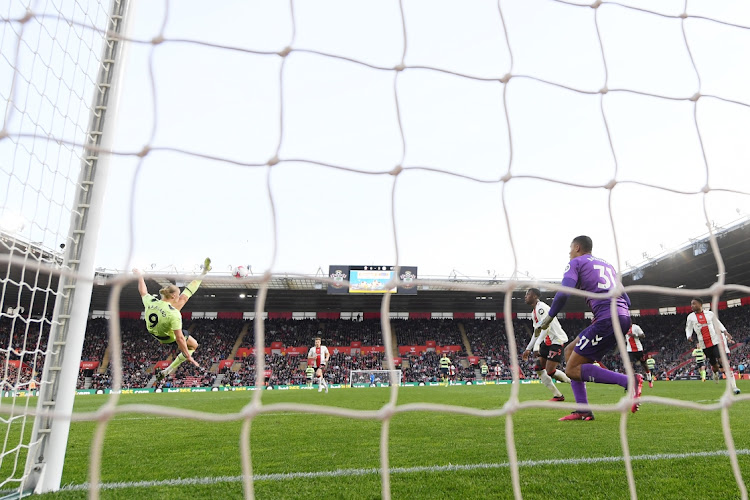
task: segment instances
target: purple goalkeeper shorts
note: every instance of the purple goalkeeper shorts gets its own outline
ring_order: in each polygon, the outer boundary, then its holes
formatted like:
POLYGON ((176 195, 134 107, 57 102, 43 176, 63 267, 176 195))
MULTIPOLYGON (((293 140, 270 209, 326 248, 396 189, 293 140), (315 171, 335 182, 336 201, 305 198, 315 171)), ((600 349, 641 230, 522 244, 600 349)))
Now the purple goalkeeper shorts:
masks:
MULTIPOLYGON (((579 334, 577 342, 574 349, 575 352, 582 356, 599 362, 609 351, 616 347, 617 343, 612 322, 612 318, 605 318, 593 323, 579 334)), ((623 333, 629 331, 631 324, 631 317, 619 316, 619 320, 623 333)))

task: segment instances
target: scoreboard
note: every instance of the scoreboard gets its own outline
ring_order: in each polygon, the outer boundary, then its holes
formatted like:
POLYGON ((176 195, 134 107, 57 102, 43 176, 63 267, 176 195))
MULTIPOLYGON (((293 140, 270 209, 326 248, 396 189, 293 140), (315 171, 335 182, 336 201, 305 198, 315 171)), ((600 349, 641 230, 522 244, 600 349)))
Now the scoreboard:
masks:
POLYGON ((329 270, 329 276, 334 282, 328 284, 328 294, 383 294, 387 293, 398 294, 417 294, 417 286, 414 282, 417 278, 417 266, 399 266, 399 277, 402 282, 398 287, 387 287, 388 283, 393 280, 396 274, 395 266, 373 265, 330 265, 329 270))

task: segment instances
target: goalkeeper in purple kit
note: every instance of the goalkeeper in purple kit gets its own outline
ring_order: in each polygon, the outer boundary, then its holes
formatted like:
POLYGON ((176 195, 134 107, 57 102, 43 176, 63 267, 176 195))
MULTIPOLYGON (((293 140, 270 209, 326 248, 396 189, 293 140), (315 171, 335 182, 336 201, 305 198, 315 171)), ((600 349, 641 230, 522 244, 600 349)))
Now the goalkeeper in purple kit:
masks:
MULTIPOLYGON (((627 389, 628 385, 627 375, 604 369, 592 363, 599 361, 617 345, 614 329, 613 321, 618 321, 623 332, 627 332, 632 325, 629 312, 630 300, 626 293, 620 297, 599 299, 587 297, 586 301, 594 316, 592 324, 580 333, 575 344, 571 343, 565 348, 566 366, 566 373, 571 380, 571 386, 576 402, 582 404, 588 404, 585 382, 615 384, 627 389), (610 303, 613 299, 616 303, 616 312, 617 316, 614 320, 610 311, 610 303)), ((601 259, 591 255, 593 245, 590 236, 577 236, 570 245, 570 261, 565 270, 562 285, 567 287, 595 293, 606 294, 616 285, 616 274, 612 265, 601 259)), ((547 317, 540 327, 545 329, 563 308, 568 298, 568 293, 560 291, 555 296, 547 317)), ((559 420, 594 420, 594 415, 589 411, 577 410, 559 420)), ((640 374, 636 374, 635 397, 640 398, 644 378, 640 374)), ((636 412, 640 406, 638 402, 631 407, 631 412, 636 412)))

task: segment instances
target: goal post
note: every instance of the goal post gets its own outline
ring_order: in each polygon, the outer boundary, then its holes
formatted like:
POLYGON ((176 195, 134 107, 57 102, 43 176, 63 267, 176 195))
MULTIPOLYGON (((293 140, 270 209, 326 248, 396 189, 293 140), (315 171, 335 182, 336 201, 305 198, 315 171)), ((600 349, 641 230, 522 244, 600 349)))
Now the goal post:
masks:
POLYGON ((379 387, 400 386, 402 383, 402 374, 401 370, 350 370, 350 387, 366 387, 375 386, 379 387))
POLYGON ((94 87, 85 136, 73 138, 76 144, 84 143, 62 263, 63 273, 59 278, 47 345, 46 357, 41 377, 38 402, 20 494, 56 491, 60 488, 83 345, 89 313, 95 270, 95 255, 108 171, 108 161, 113 140, 112 115, 117 103, 117 81, 119 77, 123 43, 121 39, 128 4, 128 0, 102 0, 102 4, 108 3, 105 26, 86 26, 101 36, 101 51, 96 75, 90 75, 94 87))

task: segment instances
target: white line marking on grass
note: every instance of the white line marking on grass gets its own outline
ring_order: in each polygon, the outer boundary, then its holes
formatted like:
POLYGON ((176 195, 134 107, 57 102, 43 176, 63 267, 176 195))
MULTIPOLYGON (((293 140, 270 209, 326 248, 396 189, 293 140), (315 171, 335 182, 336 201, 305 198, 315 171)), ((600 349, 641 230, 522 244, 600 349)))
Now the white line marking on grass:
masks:
MULTIPOLYGON (((99 489, 112 490, 130 488, 141 488, 165 486, 177 486, 206 485, 222 483, 238 483, 242 481, 242 476, 221 476, 217 477, 191 478, 152 481, 102 483, 99 489)), ((341 469, 330 471, 301 472, 266 474, 253 475, 254 481, 280 481, 304 478, 319 478, 374 475, 380 474, 380 468, 368 468, 364 469, 341 469)), ((508 461, 501 463, 491 463, 458 465, 399 467, 390 469, 391 474, 430 472, 464 471, 507 468, 511 465, 508 461)), ((532 467, 552 465, 574 465, 621 462, 625 459, 619 455, 609 457, 575 458, 519 461, 519 467, 532 467)), ((632 461, 656 460, 667 460, 706 457, 728 456, 728 451, 724 450, 719 451, 682 453, 638 455, 630 457, 632 461)), ((80 491, 89 489, 88 483, 73 485, 68 485, 61 487, 60 491, 80 491)), ((750 455, 750 449, 736 449, 737 455, 750 455)))
MULTIPOLYGON (((273 412, 271 413, 261 413, 254 417, 256 419, 260 419, 268 417, 283 416, 294 416, 309 417, 310 413, 300 412, 273 412)), ((133 420, 163 420, 164 417, 156 415, 152 416, 148 416, 126 417, 118 415, 109 422, 135 421, 133 420)))

